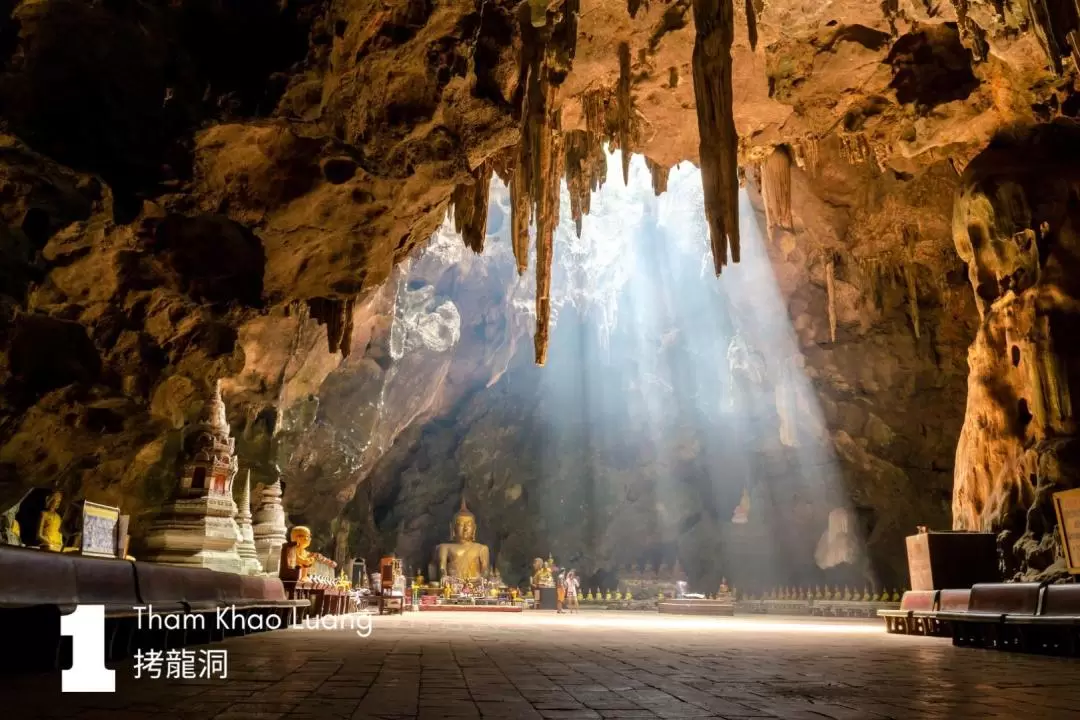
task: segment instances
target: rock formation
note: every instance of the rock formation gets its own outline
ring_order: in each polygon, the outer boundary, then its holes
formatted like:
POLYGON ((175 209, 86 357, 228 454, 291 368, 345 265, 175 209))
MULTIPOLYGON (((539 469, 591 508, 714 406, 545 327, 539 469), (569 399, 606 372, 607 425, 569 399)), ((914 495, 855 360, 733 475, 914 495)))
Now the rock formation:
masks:
POLYGON ((1074 201, 1080 184, 1080 126, 1065 120, 1001 135, 966 168, 955 206, 953 230, 957 251, 966 263, 981 323, 970 350, 967 410, 956 457, 956 480, 953 499, 954 522, 958 528, 997 531, 1004 560, 1009 571, 1052 576, 1065 572, 1051 494, 1078 486, 1076 425, 1070 400, 1080 357, 1076 343, 1078 285, 1074 279, 1080 221, 1074 201))

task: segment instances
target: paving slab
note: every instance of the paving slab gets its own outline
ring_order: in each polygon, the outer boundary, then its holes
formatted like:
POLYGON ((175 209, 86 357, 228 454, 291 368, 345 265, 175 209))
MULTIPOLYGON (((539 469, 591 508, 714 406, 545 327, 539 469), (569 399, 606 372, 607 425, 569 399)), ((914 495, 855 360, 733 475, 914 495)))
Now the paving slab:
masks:
POLYGON ((430 613, 375 618, 368 638, 348 629, 287 630, 235 638, 208 647, 227 651, 227 676, 189 680, 136 678, 132 662, 115 667, 116 693, 91 695, 61 694, 60 673, 0 678, 7 704, 21 718, 197 719, 328 718, 415 720, 422 718, 673 718, 852 720, 1039 718, 1080 717, 1080 661, 954 647, 945 639, 887 635, 880 623, 764 618, 700 618, 597 611, 573 615, 533 612, 518 615, 470 613, 447 622, 430 613))

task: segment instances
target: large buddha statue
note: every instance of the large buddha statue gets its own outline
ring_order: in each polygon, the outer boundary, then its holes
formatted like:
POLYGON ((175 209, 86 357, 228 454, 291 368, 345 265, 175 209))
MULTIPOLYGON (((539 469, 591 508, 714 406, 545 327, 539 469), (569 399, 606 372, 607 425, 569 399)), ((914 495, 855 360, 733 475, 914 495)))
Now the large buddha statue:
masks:
POLYGON ((468 581, 477 579, 486 575, 489 568, 489 548, 485 545, 475 542, 477 527, 475 516, 468 510, 463 497, 460 510, 455 515, 451 523, 451 542, 442 544, 437 547, 438 566, 440 578, 453 577, 468 581))

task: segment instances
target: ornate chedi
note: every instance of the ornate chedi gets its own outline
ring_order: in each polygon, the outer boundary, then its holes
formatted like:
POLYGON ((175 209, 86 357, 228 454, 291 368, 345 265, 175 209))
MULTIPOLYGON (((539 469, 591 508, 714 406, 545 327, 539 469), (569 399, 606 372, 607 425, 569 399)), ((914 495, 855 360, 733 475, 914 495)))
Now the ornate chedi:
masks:
POLYGON ((259 561, 254 542, 250 498, 250 470, 248 470, 242 489, 237 519, 240 536, 240 541, 236 549, 241 560, 241 573, 252 575, 263 573, 262 563, 259 561))
POLYGON ((287 526, 282 501, 282 488, 279 479, 262 490, 261 500, 253 518, 253 536, 256 555, 266 573, 276 575, 280 568, 280 552, 287 539, 287 526))
POLYGON ((232 494, 233 481, 237 472, 237 463, 218 383, 214 383, 214 390, 202 413, 200 420, 186 436, 183 445, 184 458, 180 480, 173 497, 162 509, 145 538, 145 559, 165 564, 206 568, 229 572, 241 572, 242 563, 237 547, 240 540, 240 532, 236 521, 237 507, 232 494))

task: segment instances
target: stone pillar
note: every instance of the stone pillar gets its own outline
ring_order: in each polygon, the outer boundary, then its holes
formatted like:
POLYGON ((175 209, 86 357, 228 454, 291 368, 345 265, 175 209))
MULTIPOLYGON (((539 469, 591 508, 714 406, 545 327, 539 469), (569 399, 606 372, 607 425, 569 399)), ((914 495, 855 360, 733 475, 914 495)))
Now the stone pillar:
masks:
POLYGON ((287 525, 281 499, 282 491, 280 481, 278 480, 263 489, 261 500, 253 519, 254 525, 253 530, 254 546, 257 558, 266 573, 276 576, 280 565, 280 552, 287 539, 287 525))
POLYGON ((219 385, 216 381, 213 392, 205 406, 201 418, 185 433, 180 480, 171 500, 166 503, 147 533, 141 558, 148 561, 180 566, 205 568, 228 572, 240 572, 241 562, 237 549, 241 534, 236 521, 237 507, 232 494, 232 486, 237 470, 234 439, 230 435, 219 385))
POLYGON ((263 572, 263 568, 258 558, 254 542, 250 497, 250 480, 251 474, 249 468, 242 488, 238 514, 238 521, 240 540, 237 550, 241 560, 241 573, 247 575, 255 575, 263 572))

